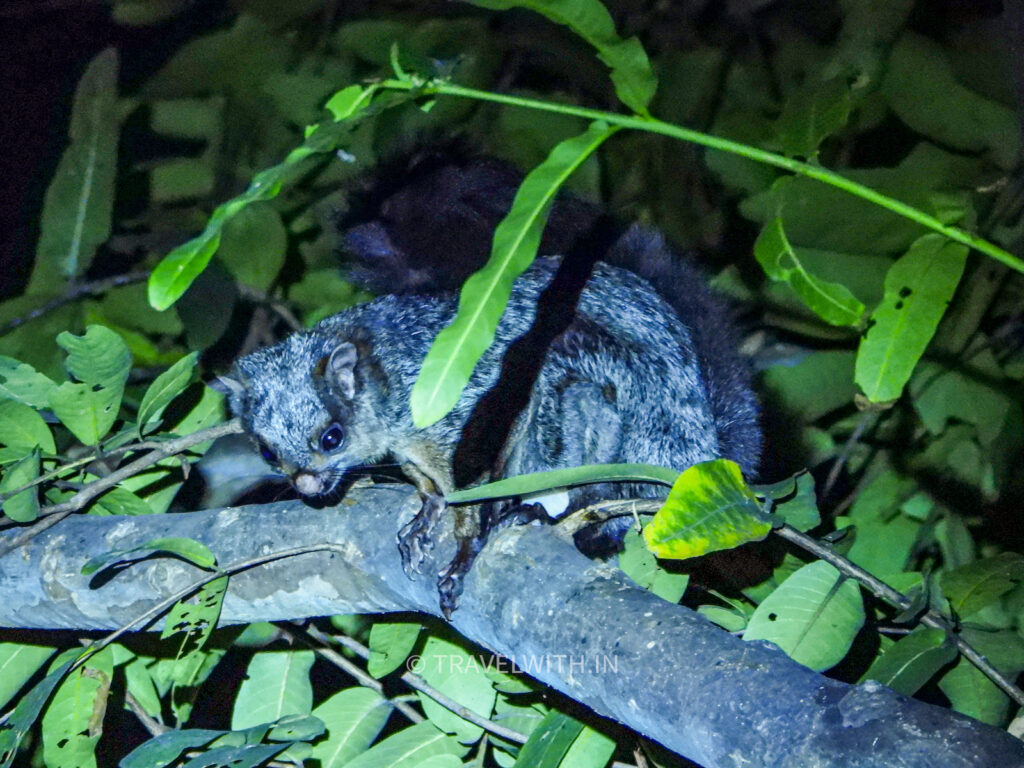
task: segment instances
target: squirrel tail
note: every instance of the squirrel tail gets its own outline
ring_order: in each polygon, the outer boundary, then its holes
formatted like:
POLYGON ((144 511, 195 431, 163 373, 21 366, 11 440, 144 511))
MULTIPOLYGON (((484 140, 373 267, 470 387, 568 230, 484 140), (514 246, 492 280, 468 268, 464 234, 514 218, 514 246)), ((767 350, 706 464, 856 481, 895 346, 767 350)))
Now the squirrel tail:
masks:
MULTIPOLYGON (((466 146, 454 142, 402 155, 382 164, 360 191, 355 191, 350 209, 339 218, 343 254, 348 257, 350 280, 375 293, 433 293, 457 290, 468 276, 480 268, 489 256, 494 229, 509 209, 523 174, 503 161, 475 154, 466 146)), ((630 271, 647 280, 676 312, 692 333, 717 429, 720 454, 737 462, 748 477, 756 473, 762 443, 757 402, 750 388, 751 369, 736 351, 740 339, 731 308, 711 290, 700 270, 672 248, 660 232, 637 225, 622 228, 598 206, 564 194, 553 205, 540 247, 541 254, 600 254, 597 259, 630 271)))

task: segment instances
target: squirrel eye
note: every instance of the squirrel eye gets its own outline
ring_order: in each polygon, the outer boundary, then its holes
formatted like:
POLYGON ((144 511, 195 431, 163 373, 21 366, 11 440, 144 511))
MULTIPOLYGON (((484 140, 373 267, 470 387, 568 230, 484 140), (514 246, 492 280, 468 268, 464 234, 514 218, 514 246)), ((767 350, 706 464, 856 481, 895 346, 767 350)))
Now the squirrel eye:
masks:
POLYGON ((272 465, 277 463, 277 456, 266 444, 261 441, 259 447, 261 456, 267 463, 272 465))
POLYGON ((344 435, 342 428, 338 423, 332 423, 322 434, 320 440, 320 446, 322 451, 329 452, 336 450, 341 445, 344 435))

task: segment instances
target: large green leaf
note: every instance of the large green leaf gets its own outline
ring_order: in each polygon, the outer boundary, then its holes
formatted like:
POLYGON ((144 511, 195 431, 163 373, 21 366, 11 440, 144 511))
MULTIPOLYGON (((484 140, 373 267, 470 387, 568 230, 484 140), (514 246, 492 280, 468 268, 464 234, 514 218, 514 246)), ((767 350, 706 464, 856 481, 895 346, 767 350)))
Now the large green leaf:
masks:
POLYGON ((922 236, 887 272, 885 284, 885 295, 881 304, 872 313, 867 331, 859 347, 855 370, 855 380, 870 401, 887 402, 898 398, 934 333, 959 282, 966 260, 967 248, 935 234, 922 236))
POLYGON ((0 707, 4 707, 44 663, 55 653, 56 649, 51 647, 13 642, 0 643, 0 707))
POLYGON ((1020 149, 1020 135, 1018 119, 1013 109, 973 92, 957 81, 944 51, 938 44, 912 32, 905 32, 892 50, 881 91, 889 105, 898 116, 915 130, 944 145, 971 152, 987 151, 995 162, 1006 171, 1013 167, 1020 149))
POLYGON ((436 755, 452 755, 460 757, 467 751, 455 738, 444 733, 428 721, 404 729, 390 736, 346 764, 345 768, 418 768, 426 760, 436 755))
POLYGON ((635 38, 624 40, 617 35, 611 15, 599 0, 468 0, 474 4, 488 8, 502 10, 519 7, 531 9, 560 24, 567 26, 597 49, 598 56, 611 70, 611 76, 618 98, 635 113, 646 114, 648 105, 657 87, 657 81, 641 43, 635 38))
POLYGON ((57 450, 49 427, 35 409, 16 401, 0 399, 0 445, 32 449, 37 446, 47 453, 54 454, 57 450))
POLYGON ((48 768, 89 768, 97 765, 95 749, 101 735, 103 718, 113 677, 113 655, 111 649, 107 648, 91 656, 83 665, 76 669, 60 684, 42 719, 43 759, 48 768))
POLYGON ((820 280, 810 273, 803 265, 799 251, 790 244, 786 236, 781 218, 777 217, 769 222, 762 231, 754 246, 754 255, 766 273, 771 279, 788 283, 804 303, 826 322, 836 326, 857 325, 866 308, 845 286, 820 280))
POLYGON ((845 126, 850 112, 850 88, 842 78, 825 81, 817 81, 801 88, 787 98, 780 116, 776 122, 776 135, 783 152, 790 156, 812 157, 823 140, 845 126))
POLYGON ((796 661, 820 672, 833 666, 845 656, 864 621, 865 615, 859 588, 855 581, 845 580, 831 564, 820 561, 804 566, 788 578, 760 604, 751 617, 744 635, 744 640, 767 640, 776 644, 796 661))
POLYGON ((367 663, 367 671, 376 678, 381 678, 398 668, 406 659, 414 648, 423 626, 414 622, 400 622, 378 621, 371 627, 368 644, 371 653, 367 663))
POLYGON ((10 768, 22 741, 36 721, 42 709, 46 704, 55 688, 61 683, 71 666, 82 653, 79 649, 70 649, 62 654, 52 663, 48 674, 25 695, 21 697, 14 709, 0 727, 0 768, 10 768))
POLYGON ((279 213, 268 203, 256 203, 241 210, 224 225, 218 258, 238 281, 260 291, 266 291, 277 277, 285 259, 287 246, 287 234, 279 213))
POLYGON ((113 205, 119 125, 117 97, 118 55, 115 49, 108 48, 99 53, 87 67, 75 92, 69 131, 70 142, 61 159, 44 201, 35 265, 28 289, 30 293, 52 293, 67 281, 82 274, 89 265, 95 251, 109 236, 113 205))
POLYGON ((771 523, 764 519, 755 495, 744 482, 738 465, 729 460, 719 459, 696 464, 680 474, 663 506, 642 532, 650 551, 663 558, 684 559, 734 547, 746 542, 763 539, 771 531, 771 523))
POLYGON ((584 724, 569 715, 553 710, 546 715, 542 721, 531 733, 529 738, 520 751, 514 768, 558 768, 569 749, 582 732, 584 724))
POLYGON ((57 343, 69 353, 64 366, 80 383, 65 382, 50 392, 50 404, 55 414, 79 440, 88 445, 96 445, 109 430, 116 419, 124 388, 131 366, 131 355, 128 347, 116 333, 102 326, 90 325, 83 336, 76 336, 66 331, 57 336, 57 343))
POLYGON ((392 711, 392 705, 379 693, 368 688, 355 687, 339 691, 312 710, 312 714, 322 720, 327 730, 326 737, 313 745, 311 757, 319 761, 320 768, 339 768, 369 748, 383 728, 392 711))
POLYGON ((496 328, 507 303, 514 280, 533 262, 554 197, 570 174, 616 130, 599 121, 592 123, 584 133, 557 144, 544 162, 528 174, 517 192, 510 211, 496 229, 490 258, 486 265, 467 280, 461 291, 457 315, 451 324, 438 334, 425 359, 412 391, 410 402, 414 423, 421 428, 434 423, 450 411, 458 400, 479 358, 492 342, 496 328))
POLYGON ((1011 702, 1008 696, 966 658, 960 658, 957 664, 945 674, 938 685, 956 711, 988 724, 1001 727, 1005 724, 1011 702))
POLYGON ((311 650, 265 651, 256 654, 250 662, 245 677, 238 692, 232 714, 231 728, 236 730, 276 720, 285 715, 307 715, 311 713, 313 693, 309 675, 315 656, 311 650))
MULTIPOLYGON (((0 497, 36 479, 40 473, 40 454, 38 448, 33 448, 21 459, 4 470, 0 483, 0 497)), ((39 497, 39 488, 36 486, 25 490, 3 501, 2 509, 5 516, 17 522, 30 522, 36 519, 40 510, 39 497)))
POLYGON ((52 379, 37 371, 31 366, 13 358, 0 355, 0 397, 6 397, 37 409, 49 407, 49 394, 57 385, 52 379))
POLYGON ((149 387, 143 397, 137 416, 137 426, 140 434, 144 434, 153 430, 159 425, 162 414, 167 405, 183 391, 191 383, 198 358, 198 352, 191 352, 158 376, 149 387))
MULTIPOLYGON (((495 701, 496 692, 478 659, 456 644, 442 638, 430 636, 425 644, 416 670, 426 682, 467 709, 485 718, 490 718, 495 701)), ((445 732, 454 734, 462 744, 477 741, 483 733, 481 728, 442 706, 424 694, 417 692, 419 699, 425 713, 432 723, 445 732)))
POLYGON ((905 695, 912 695, 941 669, 956 658, 957 650, 947 639, 945 631, 937 629, 919 628, 889 647, 872 664, 862 678, 877 681, 905 695))
POLYGON ((956 614, 965 618, 990 604, 1024 580, 1024 557, 1016 553, 1006 552, 990 558, 976 561, 952 570, 943 571, 940 582, 943 592, 956 614))

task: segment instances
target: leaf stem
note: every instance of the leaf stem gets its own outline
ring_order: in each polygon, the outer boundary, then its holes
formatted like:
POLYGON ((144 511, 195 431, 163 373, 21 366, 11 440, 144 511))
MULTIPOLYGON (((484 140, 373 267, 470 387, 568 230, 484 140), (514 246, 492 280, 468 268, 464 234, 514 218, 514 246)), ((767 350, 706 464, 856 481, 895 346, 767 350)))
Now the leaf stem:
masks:
POLYGON ((822 167, 747 145, 648 117, 621 114, 595 109, 497 93, 436 81, 426 83, 389 79, 379 83, 382 89, 418 91, 423 95, 448 95, 580 117, 590 120, 602 120, 612 125, 655 133, 738 155, 828 184, 887 209, 955 241, 977 250, 1019 272, 1024 273, 1024 261, 984 239, 963 230, 943 224, 940 220, 916 208, 822 167))

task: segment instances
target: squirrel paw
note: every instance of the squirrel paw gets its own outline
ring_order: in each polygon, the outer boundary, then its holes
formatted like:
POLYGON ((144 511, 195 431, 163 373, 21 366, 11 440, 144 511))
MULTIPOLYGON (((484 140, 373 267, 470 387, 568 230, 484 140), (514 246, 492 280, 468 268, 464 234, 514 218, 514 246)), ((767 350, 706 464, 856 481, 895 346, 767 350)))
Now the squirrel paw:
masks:
POLYGON ((420 510, 412 520, 400 529, 397 537, 399 550, 402 558, 403 570, 411 581, 419 571, 427 552, 433 548, 432 531, 446 506, 443 497, 430 494, 424 496, 423 504, 420 510))
POLYGON ((446 620, 450 620, 452 614, 457 607, 459 598, 462 594, 464 578, 469 569, 468 565, 461 562, 457 557, 444 569, 440 572, 438 580, 438 588, 440 608, 446 620))

